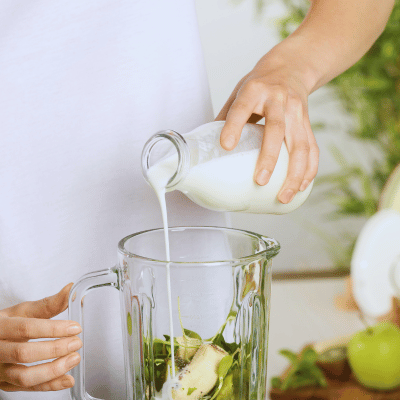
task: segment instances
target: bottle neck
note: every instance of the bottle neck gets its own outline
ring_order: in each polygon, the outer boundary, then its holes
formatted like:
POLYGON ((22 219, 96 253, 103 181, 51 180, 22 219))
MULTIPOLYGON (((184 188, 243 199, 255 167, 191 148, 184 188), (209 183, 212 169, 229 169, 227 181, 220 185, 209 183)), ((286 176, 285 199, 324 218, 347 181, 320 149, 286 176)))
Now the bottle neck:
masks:
POLYGON ((149 178, 149 172, 153 167, 157 166, 163 169, 163 173, 168 173, 169 180, 165 187, 168 190, 173 190, 186 175, 190 167, 190 153, 188 145, 183 136, 176 132, 171 130, 163 130, 165 131, 160 131, 153 135, 145 144, 142 153, 142 170, 144 178, 150 183, 149 178))

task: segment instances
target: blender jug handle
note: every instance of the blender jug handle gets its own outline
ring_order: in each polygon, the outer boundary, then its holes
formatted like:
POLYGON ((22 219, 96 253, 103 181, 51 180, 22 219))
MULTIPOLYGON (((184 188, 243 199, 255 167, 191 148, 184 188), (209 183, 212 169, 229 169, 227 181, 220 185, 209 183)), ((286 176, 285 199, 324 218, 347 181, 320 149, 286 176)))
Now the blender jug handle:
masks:
MULTIPOLYGON (((118 291, 120 288, 120 274, 118 268, 116 268, 97 271, 84 275, 79 281, 75 283, 70 292, 69 301, 69 319, 78 322, 83 328, 83 304, 82 300, 88 291, 105 286, 115 287, 118 291)), ((86 392, 85 383, 85 358, 84 345, 82 347, 78 352, 81 357, 81 361, 71 372, 71 374, 75 380, 75 386, 71 390, 71 398, 74 400, 101 400, 91 396, 86 392)), ((84 344, 84 339, 83 335, 84 331, 79 336, 84 344)))

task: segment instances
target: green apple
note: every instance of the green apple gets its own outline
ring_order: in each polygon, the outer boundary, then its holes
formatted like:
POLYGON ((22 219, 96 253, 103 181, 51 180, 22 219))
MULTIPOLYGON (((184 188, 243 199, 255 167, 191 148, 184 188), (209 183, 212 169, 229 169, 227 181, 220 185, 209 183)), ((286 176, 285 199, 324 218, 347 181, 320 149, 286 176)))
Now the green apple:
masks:
POLYGON ((363 331, 357 333, 353 336, 348 344, 347 351, 349 361, 352 371, 360 383, 366 387, 373 389, 388 390, 393 389, 400 385, 400 330, 397 326, 390 322, 382 322, 374 326, 370 327, 363 331))

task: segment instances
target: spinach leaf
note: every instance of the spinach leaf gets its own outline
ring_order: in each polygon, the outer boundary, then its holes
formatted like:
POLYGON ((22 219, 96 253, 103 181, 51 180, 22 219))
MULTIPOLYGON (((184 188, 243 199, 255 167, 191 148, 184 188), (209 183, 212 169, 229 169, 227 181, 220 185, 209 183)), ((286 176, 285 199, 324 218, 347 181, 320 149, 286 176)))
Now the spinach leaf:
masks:
POLYGON ((183 331, 185 336, 188 338, 197 339, 201 341, 202 341, 201 336, 195 332, 192 331, 187 329, 184 329, 183 331))
POLYGON ((228 354, 228 355, 224 356, 220 362, 217 369, 218 377, 218 386, 211 400, 214 400, 217 396, 223 385, 224 381, 225 378, 233 363, 233 358, 232 356, 228 354))

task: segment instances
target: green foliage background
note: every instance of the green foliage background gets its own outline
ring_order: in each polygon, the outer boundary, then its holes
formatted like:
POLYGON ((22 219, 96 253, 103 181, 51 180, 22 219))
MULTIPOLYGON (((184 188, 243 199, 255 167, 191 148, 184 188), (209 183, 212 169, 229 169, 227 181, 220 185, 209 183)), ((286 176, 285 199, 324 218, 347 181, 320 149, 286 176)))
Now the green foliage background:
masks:
MULTIPOLYGON (((384 31, 364 57, 353 66, 328 84, 334 91, 341 101, 344 108, 353 118, 355 122, 354 129, 348 133, 359 140, 370 142, 381 150, 383 157, 381 161, 371 160, 372 170, 368 172, 361 167, 346 160, 338 150, 334 148, 336 158, 341 168, 338 173, 317 178, 317 184, 325 186, 325 198, 329 198, 336 206, 333 218, 360 217, 370 217, 377 211, 379 196, 386 181, 392 171, 400 162, 400 1, 396 1, 392 14, 384 31), (354 190, 355 186, 361 190, 354 190)), ((309 0, 296 3, 291 0, 284 0, 289 10, 287 17, 281 20, 279 27, 282 38, 287 37, 303 20, 309 6, 309 0)), ((356 237, 348 241, 348 247, 344 253, 345 257, 341 259, 339 267, 349 267, 351 254, 356 237)))
MULTIPOLYGON (((349 217, 370 217, 377 211, 379 196, 388 177, 400 160, 400 0, 397 0, 385 30, 362 59, 328 84, 340 100, 344 108, 354 121, 354 127, 349 133, 358 140, 368 142, 379 149, 383 155, 381 161, 371 160, 372 169, 368 171, 343 156, 338 149, 333 149, 334 155, 340 167, 339 172, 317 178, 316 183, 323 191, 322 199, 331 201, 335 206, 335 211, 326 218, 343 220, 349 217)), ((282 40, 291 34, 303 20, 310 5, 309 0, 283 0, 287 6, 288 14, 278 24, 282 40)), ((335 243, 334 238, 320 230, 320 234, 325 238, 338 267, 349 268, 351 256, 356 237, 349 237, 347 232, 343 232, 341 244, 335 243), (340 249, 340 257, 334 254, 337 245, 348 247, 340 249)), ((258 13, 262 12, 267 2, 263 0, 255 0, 255 6, 258 13)))

